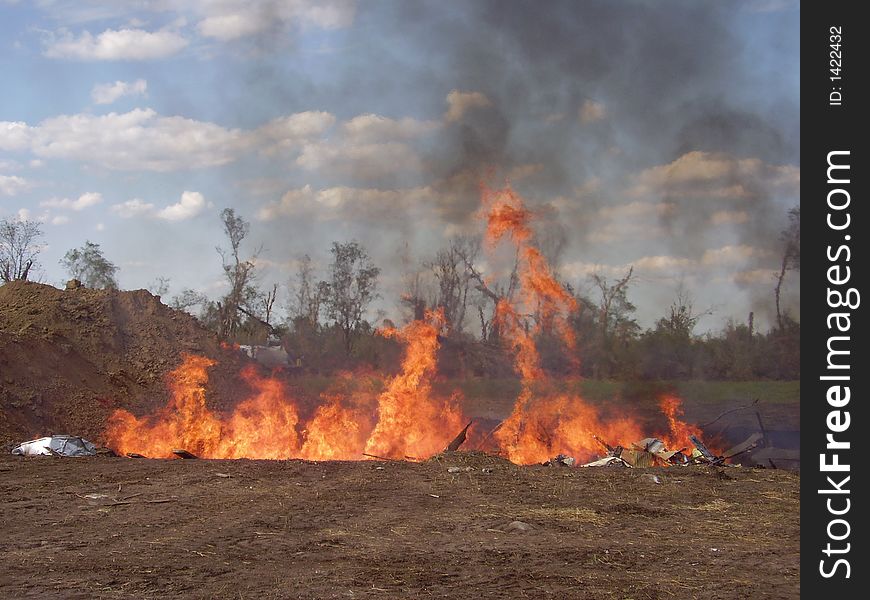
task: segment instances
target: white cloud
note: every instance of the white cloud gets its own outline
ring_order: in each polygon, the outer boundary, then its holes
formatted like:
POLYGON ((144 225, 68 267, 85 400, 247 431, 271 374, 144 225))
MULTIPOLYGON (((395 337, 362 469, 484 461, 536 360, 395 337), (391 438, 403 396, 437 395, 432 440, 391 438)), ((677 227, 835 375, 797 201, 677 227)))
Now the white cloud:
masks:
POLYGON ((214 38, 223 41, 229 41, 260 32, 268 26, 268 22, 260 18, 253 12, 243 12, 217 15, 205 18, 196 26, 201 35, 214 38))
POLYGON ((342 125, 343 130, 348 137, 363 141, 381 141, 395 139, 405 139, 414 138, 431 132, 439 127, 439 123, 435 121, 422 121, 407 117, 398 120, 375 114, 364 114, 353 118, 342 125))
POLYGON ((440 125, 434 122, 409 119, 391 119, 375 115, 362 115, 344 123, 337 134, 330 137, 336 118, 328 112, 308 111, 276 118, 253 130, 229 129, 216 124, 175 116, 160 116, 154 110, 137 108, 125 113, 60 115, 30 126, 25 123, 0 122, 0 147, 29 148, 37 156, 81 161, 114 170, 168 171, 223 166, 255 150, 269 156, 289 153, 298 167, 307 170, 333 169, 365 178, 373 179, 402 169, 420 170, 420 158, 410 142, 440 125))
POLYGON ((760 184, 775 187, 788 192, 797 192, 800 184, 800 168, 792 165, 770 165, 756 158, 739 159, 725 154, 694 151, 685 154, 668 164, 648 168, 633 177, 634 185, 627 191, 631 196, 665 193, 675 196, 688 196, 701 195, 724 198, 746 198, 752 195, 749 186, 760 184))
POLYGON ((769 252, 761 249, 746 245, 730 245, 719 248, 706 250, 701 258, 701 264, 708 266, 724 266, 745 263, 751 259, 760 257, 769 256, 769 252))
POLYGON ((51 219, 51 224, 54 225, 59 225, 66 224, 70 220, 68 216, 64 215, 57 215, 51 219))
POLYGON ((68 209, 75 211, 80 211, 97 204, 101 203, 103 199, 101 193, 91 192, 83 194, 74 200, 67 198, 54 198, 40 202, 40 206, 50 208, 68 209))
POLYGON ((184 191, 179 202, 166 207, 156 213, 157 217, 165 220, 174 221, 186 220, 200 214, 207 204, 202 194, 198 192, 184 191))
POLYGON ((122 218, 132 218, 153 215, 155 208, 154 204, 144 202, 143 200, 137 198, 113 205, 110 209, 122 218))
POLYGON ((464 92, 457 90, 452 90, 447 96, 448 110, 445 115, 446 122, 455 122, 461 120, 464 115, 470 110, 477 108, 485 108, 492 105, 491 101, 481 92, 464 92))
POLYGON ((147 60, 165 58, 175 54, 187 46, 189 42, 177 32, 166 30, 151 32, 139 29, 124 29, 116 30, 108 29, 96 36, 87 31, 82 32, 78 37, 67 31, 62 31, 57 35, 53 35, 48 39, 44 53, 46 57, 89 61, 108 60, 147 60))
POLYGON ((676 207, 674 204, 665 202, 653 203, 638 201, 626 204, 602 207, 597 211, 600 218, 618 219, 633 218, 654 215, 662 216, 673 212, 676 207))
POLYGON ((163 208, 157 208, 155 204, 146 202, 137 198, 111 206, 113 212, 122 218, 154 218, 169 221, 180 221, 192 218, 201 213, 208 206, 203 196, 200 192, 184 191, 179 201, 163 208))
POLYGON ((20 192, 29 188, 29 184, 25 179, 18 176, 11 175, 13 176, 0 175, 0 195, 13 196, 20 192))
POLYGON ((607 114, 606 108, 604 104, 590 100, 586 100, 580 108, 578 114, 581 123, 585 124, 590 123, 604 119, 607 114))
POLYGON ((132 95, 141 95, 145 93, 147 89, 147 82, 143 79, 138 79, 132 82, 116 81, 113 83, 99 84, 95 85, 91 93, 92 100, 97 104, 111 104, 123 96, 132 95))
POLYGON ((306 111, 274 119, 256 129, 253 135, 263 147, 263 152, 267 154, 274 154, 280 151, 297 151, 305 141, 320 137, 332 127, 335 122, 335 116, 327 112, 317 111, 306 111))
POLYGON ((179 117, 162 117, 150 109, 135 109, 126 113, 112 113, 100 116, 86 114, 64 115, 47 119, 29 130, 32 153, 42 157, 81 160, 114 170, 145 170, 162 171, 219 166, 235 160, 251 143, 250 136, 241 130, 224 128, 216 124, 179 117))
POLYGON ((770 269, 752 269, 754 270, 741 271, 734 273, 732 279, 734 283, 745 285, 760 284, 758 283, 770 284, 773 282, 777 274, 776 270, 770 269))
POLYGON ((331 142, 318 141, 304 145, 301 153, 295 161, 298 166, 309 171, 327 171, 350 174, 363 179, 372 180, 384 176, 394 174, 398 171, 415 171, 421 168, 420 160, 415 150, 406 143, 398 142, 375 143, 331 142))
POLYGON ((18 150, 26 148, 30 143, 32 130, 25 122, 18 122, 0 121, 0 150, 18 150))
POLYGON ((687 258, 662 255, 656 256, 646 256, 635 260, 631 263, 639 272, 646 271, 655 271, 653 272, 666 271, 683 270, 690 269, 696 264, 694 260, 687 258))
POLYGON ((197 8, 202 18, 196 26, 200 34, 221 41, 230 41, 276 29, 285 29, 294 24, 329 29, 345 28, 351 25, 355 16, 355 3, 351 0, 261 0, 254 2, 239 0, 223 0, 219 2, 201 2, 197 8))
POLYGON ((392 189, 356 188, 341 186, 316 190, 309 185, 287 191, 280 200, 266 205, 257 212, 257 219, 266 221, 284 217, 295 217, 301 215, 311 215, 322 220, 339 219, 368 219, 378 221, 398 215, 406 215, 417 209, 427 209, 433 205, 436 195, 429 186, 412 188, 392 189))
POLYGON ((713 225, 740 224, 748 222, 750 218, 748 212, 740 210, 738 211, 716 211, 711 215, 710 222, 713 225))

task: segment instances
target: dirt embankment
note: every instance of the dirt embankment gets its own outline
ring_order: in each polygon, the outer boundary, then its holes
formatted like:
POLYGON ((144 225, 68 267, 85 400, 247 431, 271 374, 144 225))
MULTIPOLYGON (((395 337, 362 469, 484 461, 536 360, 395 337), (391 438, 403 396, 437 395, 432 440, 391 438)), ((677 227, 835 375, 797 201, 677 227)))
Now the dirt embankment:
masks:
POLYGON ((236 375, 246 360, 240 353, 222 348, 216 336, 206 330, 191 316, 163 305, 158 298, 145 290, 127 291, 79 289, 65 290, 30 282, 13 282, 0 287, 0 444, 53 433, 71 433, 99 441, 106 418, 116 408, 125 408, 139 415, 162 405, 168 400, 164 376, 180 363, 182 352, 202 354, 220 361, 210 372, 209 403, 217 407, 229 406, 239 397, 243 384, 236 375))

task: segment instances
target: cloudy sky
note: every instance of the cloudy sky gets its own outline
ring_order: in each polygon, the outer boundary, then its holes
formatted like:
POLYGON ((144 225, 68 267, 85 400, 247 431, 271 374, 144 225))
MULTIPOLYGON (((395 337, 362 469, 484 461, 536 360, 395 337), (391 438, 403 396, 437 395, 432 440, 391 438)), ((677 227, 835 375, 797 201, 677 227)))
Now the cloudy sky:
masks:
MULTIPOLYGON (((251 222, 250 250, 260 245, 261 281, 286 283, 304 252, 325 266, 330 242, 358 239, 383 269, 382 308, 393 312, 404 263, 428 259, 451 235, 478 232, 478 185, 483 177, 498 185, 508 178, 540 216, 541 239, 566 241, 560 259, 561 276, 583 291, 591 272, 617 277, 633 264, 638 278, 631 294, 647 327, 665 312, 680 282, 694 293, 697 308, 715 308, 699 329, 717 329, 729 316, 742 320, 753 309, 763 323, 772 313, 773 273, 779 262, 778 236, 799 196, 799 4, 787 0, 539 2, 504 1, 202 0, 0 0, 0 217, 42 220, 47 247, 42 254, 42 281, 58 285, 66 277, 57 262, 66 250, 94 240, 119 267, 120 286, 139 289, 168 276, 172 294, 190 286, 215 297, 223 291, 217 245, 223 243, 218 211, 229 206, 251 222)), ((799 309, 797 277, 790 284, 788 304, 799 309)))

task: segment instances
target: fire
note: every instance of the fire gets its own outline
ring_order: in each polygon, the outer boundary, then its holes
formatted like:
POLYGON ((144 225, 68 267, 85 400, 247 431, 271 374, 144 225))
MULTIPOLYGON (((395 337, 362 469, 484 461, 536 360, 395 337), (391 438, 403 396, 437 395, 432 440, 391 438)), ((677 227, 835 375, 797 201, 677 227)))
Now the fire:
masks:
POLYGON ((378 401, 378 421, 366 445, 366 453, 391 458, 429 456, 443 449, 450 438, 462 428, 464 419, 455 402, 440 403, 431 397, 431 382, 436 372, 436 352, 439 346, 438 335, 444 323, 443 313, 429 311, 425 321, 414 321, 401 330, 392 329, 384 331, 384 335, 398 338, 407 344, 401 373, 392 379, 378 401))
MULTIPOLYGON (((670 433, 660 436, 668 449, 673 450, 679 450, 690 449, 694 447, 694 443, 691 441, 690 436, 702 437, 702 433, 699 428, 689 425, 681 419, 684 413, 682 406, 682 402, 678 397, 671 395, 664 395, 659 402, 659 406, 663 414, 667 417, 670 433)), ((716 449, 712 447, 708 444, 708 448, 715 453, 718 453, 716 449)))
MULTIPOLYGON (((493 436, 511 461, 522 464, 542 462, 558 454, 565 454, 584 460, 600 455, 602 447, 595 437, 626 447, 645 436, 639 423, 628 414, 604 419, 598 409, 578 396, 559 393, 541 365, 534 337, 547 329, 558 334, 571 358, 575 357, 577 341, 569 321, 571 314, 578 310, 577 301, 557 279, 535 242, 530 222, 533 216, 519 195, 509 187, 494 191, 484 186, 482 194, 484 215, 487 225, 486 240, 490 249, 505 238, 513 243, 519 261, 517 269, 520 286, 518 302, 499 301, 496 318, 503 336, 515 350, 514 365, 522 380, 522 388, 511 414, 493 436)), ((670 449, 692 447, 687 435, 697 432, 678 419, 679 399, 669 398, 660 405, 669 420, 671 435, 664 440, 670 449)))
POLYGON ((407 346, 400 373, 388 381, 386 388, 377 398, 375 416, 367 398, 327 394, 308 422, 301 422, 297 403, 280 379, 260 376, 252 365, 244 369, 241 375, 254 392, 227 415, 215 413, 206 407, 207 370, 216 362, 203 356, 184 355, 182 364, 169 374, 170 402, 156 414, 139 418, 124 410, 116 410, 109 420, 106 435, 109 444, 121 452, 134 452, 153 457, 171 457, 173 449, 185 449, 202 458, 240 458, 332 460, 359 460, 366 454, 389 458, 428 457, 443 449, 462 427, 465 420, 455 397, 442 401, 432 395, 431 382, 436 372, 436 353, 439 346, 438 336, 443 324, 443 314, 428 313, 425 320, 412 322, 400 330, 385 330, 383 335, 397 338, 407 346))
MULTIPOLYGON (((172 457, 172 450, 182 448, 204 458, 243 458, 331 460, 359 460, 366 456, 400 459, 428 457, 444 449, 466 422, 456 392, 448 400, 434 396, 431 385, 437 374, 437 353, 444 324, 443 311, 427 311, 424 316, 399 329, 391 328, 378 331, 381 335, 398 340, 404 347, 400 373, 387 379, 380 394, 353 388, 331 390, 321 395, 321 404, 312 410, 303 410, 279 378, 261 376, 252 365, 240 373, 253 392, 226 415, 207 408, 208 371, 216 362, 203 356, 184 355, 182 364, 168 375, 171 401, 154 415, 139 417, 119 409, 108 419, 107 442, 120 452, 135 452, 154 457, 172 457)), ((579 309, 577 300, 558 279, 536 243, 532 222, 534 214, 509 186, 499 190, 482 188, 482 214, 487 224, 485 240, 489 249, 509 242, 516 255, 517 297, 502 297, 495 307, 494 326, 513 353, 515 370, 521 378, 521 389, 510 415, 491 435, 492 448, 518 464, 540 463, 560 453, 585 461, 603 453, 601 441, 625 447, 647 436, 637 420, 627 413, 607 414, 576 394, 560 391, 558 383, 543 369, 536 342, 543 333, 560 339, 576 375, 577 341, 569 318, 579 309)), ((670 450, 693 447, 689 436, 701 432, 681 420, 683 412, 679 398, 666 395, 659 404, 669 423, 669 432, 658 436, 670 450)), ((338 389, 349 376, 337 379, 338 389)))

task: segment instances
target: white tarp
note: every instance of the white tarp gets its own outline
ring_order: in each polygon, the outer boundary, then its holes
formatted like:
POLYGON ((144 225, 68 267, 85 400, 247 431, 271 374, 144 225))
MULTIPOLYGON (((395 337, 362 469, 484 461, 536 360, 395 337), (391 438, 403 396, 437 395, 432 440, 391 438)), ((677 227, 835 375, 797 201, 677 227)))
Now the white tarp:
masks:
POLYGON ((91 456, 96 455, 96 448, 94 444, 78 436, 60 435, 49 436, 22 443, 11 451, 13 455, 33 456, 44 455, 57 455, 71 457, 91 456))

